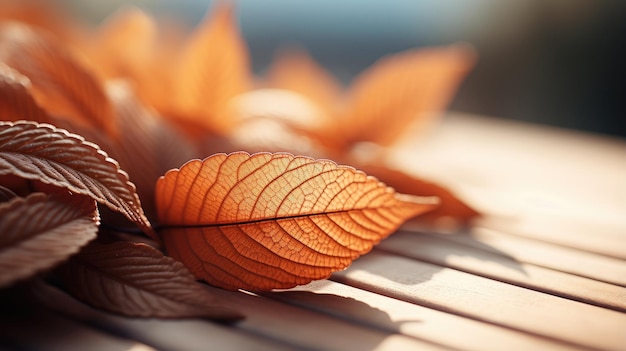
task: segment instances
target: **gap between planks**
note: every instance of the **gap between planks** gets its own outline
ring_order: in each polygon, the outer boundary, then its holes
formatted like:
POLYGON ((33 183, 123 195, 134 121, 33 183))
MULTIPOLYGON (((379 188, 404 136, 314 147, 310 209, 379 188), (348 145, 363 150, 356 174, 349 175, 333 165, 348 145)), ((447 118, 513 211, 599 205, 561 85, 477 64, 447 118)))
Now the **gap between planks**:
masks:
POLYGON ((366 290, 428 307, 533 334, 588 348, 608 350, 622 350, 626 339, 623 328, 626 323, 626 314, 542 293, 448 268, 374 251, 354 262, 350 268, 333 276, 334 280, 366 290))
MULTIPOLYGON (((510 245, 501 251, 502 247, 489 245, 490 241, 483 241, 467 235, 452 235, 428 234, 400 231, 381 243, 377 249, 410 258, 454 269, 511 284, 619 311, 626 312, 626 288, 605 282, 601 279, 570 274, 561 270, 563 262, 578 262, 591 268, 606 275, 611 268, 616 278, 622 273, 626 278, 626 265, 619 261, 598 256, 597 259, 604 263, 602 266, 586 264, 587 253, 582 253, 572 250, 554 251, 554 255, 544 255, 549 261, 540 266, 529 264, 519 252, 523 252, 532 257, 532 261, 537 261, 537 246, 546 246, 542 244, 535 244, 530 251, 524 245, 510 245)), ((552 253, 550 246, 544 249, 552 253)))

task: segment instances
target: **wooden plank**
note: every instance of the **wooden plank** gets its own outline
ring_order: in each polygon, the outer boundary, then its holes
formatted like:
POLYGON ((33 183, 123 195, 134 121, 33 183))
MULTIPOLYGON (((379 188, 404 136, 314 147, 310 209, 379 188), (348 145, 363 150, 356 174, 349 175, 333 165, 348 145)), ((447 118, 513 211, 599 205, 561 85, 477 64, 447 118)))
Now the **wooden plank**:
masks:
POLYGON ((471 235, 451 235, 446 238, 469 246, 498 253, 503 253, 518 261, 565 272, 621 286, 626 286, 626 261, 590 253, 569 248, 537 241, 483 228, 474 228, 471 235))
POLYGON ((372 252, 354 262, 349 269, 332 277, 338 281, 380 294, 467 317, 587 347, 608 350, 623 350, 626 340, 624 329, 626 325, 626 314, 546 294, 443 267, 378 252, 372 252))
POLYGON ((164 350, 191 350, 204 349, 253 350, 312 349, 337 350, 396 350, 401 349, 450 350, 444 347, 395 333, 391 333, 360 325, 353 325, 348 322, 308 310, 279 303, 270 299, 240 292, 216 291, 225 303, 235 307, 245 315, 246 319, 229 327, 205 321, 195 320, 180 320, 134 319, 115 316, 95 310, 84 305, 57 289, 49 287, 45 298, 61 302, 59 312, 68 313, 73 317, 86 323, 94 323, 102 328, 124 333, 135 339, 164 350))
POLYGON ((439 311, 331 281, 319 281, 287 291, 265 294, 265 296, 298 306, 318 311, 347 320, 356 324, 367 324, 386 331, 400 333, 441 345, 461 350, 489 351, 510 350, 572 350, 577 348, 554 341, 510 329, 439 311))
POLYGON ((626 252, 626 180, 626 141, 624 140, 500 120, 467 116, 452 115, 444 121, 442 127, 430 137, 395 148, 387 159, 389 163, 448 186, 460 196, 486 214, 488 218, 481 225, 494 229, 619 258, 625 258, 626 252))
POLYGON ((339 350, 416 350, 449 350, 449 348, 404 335, 385 331, 360 324, 355 324, 320 313, 299 307, 287 305, 261 296, 236 292, 222 291, 216 293, 245 313, 246 319, 235 326, 248 331, 280 340, 308 349, 339 350))
POLYGON ((626 208, 624 214, 624 224, 597 222, 571 216, 541 215, 537 214, 511 220, 499 218, 485 218, 476 223, 476 226, 547 242, 620 259, 626 260, 626 208))
MULTIPOLYGON (((518 261, 512 256, 507 255, 508 251, 499 252, 483 242, 475 241, 471 235, 445 235, 412 233, 400 231, 380 244, 379 248, 389 252, 443 266, 517 285, 575 300, 626 312, 626 288, 518 261), (454 237, 468 244, 466 245, 446 238, 454 237), (484 249, 489 246, 492 250, 484 249)), ((626 262, 619 262, 613 269, 624 273, 622 277, 626 278, 626 262)), ((557 252, 547 256, 549 260, 561 260, 557 252)), ((573 257, 569 261, 576 261, 580 256, 580 252, 572 252, 573 257)), ((530 250, 527 256, 536 257, 538 251, 530 250)), ((516 251, 523 250, 523 246, 514 245, 516 251)))
POLYGON ((0 330, 0 335, 3 344, 12 346, 20 350, 47 350, 51 351, 82 350, 105 351, 155 351, 155 349, 139 342, 132 340, 114 336, 101 332, 54 314, 42 311, 11 318, 3 315, 0 330))
POLYGON ((192 319, 169 320, 159 319, 145 319, 129 318, 111 314, 92 308, 76 300, 57 288, 44 284, 38 284, 36 291, 39 295, 39 300, 56 313, 62 314, 79 322, 105 331, 109 333, 126 337, 164 351, 170 350, 175 351, 212 349, 221 350, 278 350, 292 350, 293 346, 269 339, 259 335, 254 335, 223 325, 204 320, 192 319))

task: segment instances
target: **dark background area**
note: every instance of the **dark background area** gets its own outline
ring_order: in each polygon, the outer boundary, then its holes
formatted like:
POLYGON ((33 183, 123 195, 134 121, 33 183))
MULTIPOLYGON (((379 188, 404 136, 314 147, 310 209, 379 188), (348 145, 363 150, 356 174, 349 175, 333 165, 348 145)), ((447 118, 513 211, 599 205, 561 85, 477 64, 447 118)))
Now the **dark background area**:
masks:
MULTIPOLYGON (((471 43, 480 55, 477 65, 464 82, 451 105, 452 110, 527 121, 626 137, 626 88, 624 68, 626 61, 626 1, 578 0, 328 0, 305 1, 285 0, 238 0, 237 5, 240 25, 250 51, 255 71, 262 72, 268 65, 277 49, 287 44, 297 44, 305 48, 323 65, 347 84, 357 74, 384 55, 414 47, 449 44, 460 41, 471 43)), ((85 20, 97 22, 121 6, 132 4, 159 16, 177 16, 192 24, 199 22, 211 5, 211 1, 187 0, 84 1, 64 0, 85 20)))

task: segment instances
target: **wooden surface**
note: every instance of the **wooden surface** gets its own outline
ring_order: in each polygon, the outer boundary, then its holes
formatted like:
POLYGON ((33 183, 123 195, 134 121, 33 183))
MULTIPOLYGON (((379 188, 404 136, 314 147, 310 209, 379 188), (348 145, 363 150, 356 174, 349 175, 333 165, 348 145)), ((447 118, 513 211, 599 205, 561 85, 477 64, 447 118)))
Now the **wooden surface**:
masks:
POLYGON ((487 215, 466 232, 454 234, 419 232, 407 226, 348 268, 326 280, 282 292, 259 295, 223 291, 223 297, 247 315, 246 320, 230 326, 202 320, 147 320, 124 318, 96 311, 51 288, 41 293, 52 294, 62 307, 40 312, 30 320, 4 321, 0 330, 0 349, 55 350, 287 350, 291 349, 362 350, 626 350, 626 141, 472 116, 453 115, 446 119, 428 138, 406 140, 389 161, 448 186, 487 215))

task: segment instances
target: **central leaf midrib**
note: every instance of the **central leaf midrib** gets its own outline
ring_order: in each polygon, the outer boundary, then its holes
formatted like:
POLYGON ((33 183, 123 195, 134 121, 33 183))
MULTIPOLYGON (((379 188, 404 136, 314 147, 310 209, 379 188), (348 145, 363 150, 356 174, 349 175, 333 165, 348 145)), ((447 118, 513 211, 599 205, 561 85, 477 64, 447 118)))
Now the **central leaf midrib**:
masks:
POLYGON ((240 221, 221 223, 180 224, 163 224, 157 227, 160 229, 190 228, 207 228, 216 227, 235 226, 256 224, 260 223, 303 218, 315 217, 325 215, 347 213, 357 211, 361 211, 369 209, 373 210, 387 207, 382 205, 381 207, 373 208, 369 207, 340 210, 311 213, 290 215, 284 216, 263 218, 240 221))

